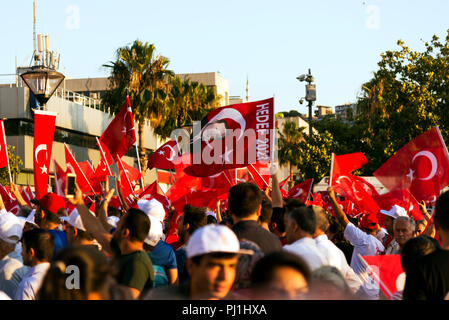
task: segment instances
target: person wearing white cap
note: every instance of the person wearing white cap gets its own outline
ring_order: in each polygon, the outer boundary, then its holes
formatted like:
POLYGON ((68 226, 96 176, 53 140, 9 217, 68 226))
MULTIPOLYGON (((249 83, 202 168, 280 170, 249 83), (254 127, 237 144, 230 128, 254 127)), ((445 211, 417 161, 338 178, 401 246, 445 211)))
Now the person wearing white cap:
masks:
POLYGON ((408 217, 407 212, 404 208, 398 205, 393 205, 390 210, 379 210, 385 217, 384 226, 385 224, 385 229, 381 228, 375 237, 381 241, 385 248, 385 252, 389 252, 389 253, 398 251, 399 247, 397 243, 394 238, 394 231, 393 226, 395 219, 402 216, 404 217, 408 217))
POLYGON ((70 245, 95 245, 94 240, 91 234, 87 232, 83 224, 80 216, 76 207, 70 214, 69 216, 60 217, 60 219, 67 222, 66 231, 68 241, 70 245))
POLYGON ((15 250, 22 235, 22 222, 12 213, 7 212, 0 214, 0 291, 2 291, 9 296, 12 297, 22 279, 28 271, 29 267, 23 265, 22 257, 19 250, 15 250))
POLYGON ((164 220, 166 214, 165 210, 163 206, 158 200, 154 199, 149 199, 151 200, 138 200, 137 203, 139 209, 146 213, 148 215, 150 215, 154 217, 162 223, 164 220))
POLYGON ((155 289, 149 292, 145 299, 151 300, 168 299, 184 299, 207 300, 234 299, 240 298, 238 295, 230 291, 234 283, 236 272, 236 267, 239 254, 254 254, 249 250, 244 250, 240 249, 239 240, 232 230, 225 226, 210 224, 196 230, 192 235, 189 240, 186 247, 187 255, 187 268, 190 275, 190 281, 177 286, 167 287, 155 289))

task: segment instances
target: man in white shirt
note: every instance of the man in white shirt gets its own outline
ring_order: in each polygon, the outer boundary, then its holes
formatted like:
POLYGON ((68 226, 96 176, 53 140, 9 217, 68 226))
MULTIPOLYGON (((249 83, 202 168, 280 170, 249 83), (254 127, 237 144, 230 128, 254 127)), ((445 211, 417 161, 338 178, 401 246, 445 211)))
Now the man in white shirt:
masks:
POLYGON ((43 280, 50 266, 49 262, 52 256, 54 248, 54 243, 53 236, 48 231, 41 229, 34 229, 24 233, 22 240, 22 255, 24 264, 32 267, 24 277, 17 288, 14 297, 15 300, 35 300, 43 280))
POLYGON ((319 251, 313 238, 313 234, 315 233, 316 225, 316 218, 312 208, 304 206, 290 212, 285 218, 287 245, 284 246, 283 249, 295 254, 304 259, 309 266, 311 271, 313 271, 325 265, 325 258, 319 251))
POLYGON ((395 220, 399 217, 408 217, 407 211, 402 207, 397 205, 393 205, 391 209, 387 211, 388 210, 379 210, 385 217, 384 225, 386 230, 380 228, 376 236, 382 243, 385 248, 385 254, 395 254, 399 252, 399 245, 394 238, 394 232, 393 225, 395 220))
POLYGON ((380 241, 376 237, 378 226, 377 216, 364 214, 359 223, 360 228, 359 228, 350 222, 336 200, 335 194, 332 187, 328 187, 328 193, 337 221, 345 227, 344 236, 354 247, 354 249, 350 265, 354 271, 364 283, 362 287, 368 298, 378 299, 379 295, 379 286, 370 275, 366 267, 360 259, 359 256, 370 256, 380 254, 384 251, 384 247, 380 241))
POLYGON ((22 258, 20 252, 21 249, 19 241, 22 236, 22 224, 18 218, 14 214, 7 212, 2 212, 0 215, 0 291, 2 291, 10 297, 12 297, 16 289, 23 277, 27 272, 29 268, 23 265, 22 258))
POLYGON ((329 227, 329 221, 323 208, 317 206, 313 206, 313 210, 315 214, 317 223, 315 233, 314 235, 317 248, 325 258, 325 265, 333 266, 339 270, 345 279, 352 292, 355 294, 360 288, 362 284, 360 278, 356 275, 354 271, 348 264, 344 254, 333 242, 328 239, 326 232, 329 227))

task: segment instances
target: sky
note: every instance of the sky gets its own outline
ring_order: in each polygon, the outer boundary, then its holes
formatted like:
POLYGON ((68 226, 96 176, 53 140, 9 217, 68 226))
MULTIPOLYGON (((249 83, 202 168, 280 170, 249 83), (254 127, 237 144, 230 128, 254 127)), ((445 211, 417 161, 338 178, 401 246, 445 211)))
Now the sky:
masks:
MULTIPOLYGON (((247 77, 250 85, 250 100, 255 101, 275 96, 275 112, 294 110, 307 114, 307 107, 298 102, 305 94, 305 84, 295 78, 311 69, 317 89, 316 105, 334 106, 356 101, 362 84, 371 79, 383 52, 398 49, 397 42, 401 38, 412 50, 421 50, 434 34, 442 38, 446 37, 449 26, 449 0, 396 0, 392 1, 374 0, 307 1, 299 0, 226 0, 166 0, 162 1, 146 0, 93 0, 36 0, 37 12, 37 33, 50 35, 50 47, 61 54, 60 70, 67 78, 108 77, 108 70, 101 66, 115 59, 116 49, 130 44, 136 39, 154 44, 158 53, 171 59, 169 68, 176 73, 218 72, 229 81, 230 95, 244 97, 247 77)), ((0 74, 14 73, 16 56, 19 66, 29 66, 33 49, 33 0, 28 0, 3 1, 0 13, 0 74)), ((11 82, 15 78, 0 75, 0 83, 11 82)))

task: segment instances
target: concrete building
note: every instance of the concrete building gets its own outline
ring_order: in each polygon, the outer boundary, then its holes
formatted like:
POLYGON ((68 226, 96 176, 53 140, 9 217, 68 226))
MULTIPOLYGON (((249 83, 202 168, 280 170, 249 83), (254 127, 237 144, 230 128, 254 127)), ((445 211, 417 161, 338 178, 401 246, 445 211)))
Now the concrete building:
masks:
POLYGON ((317 105, 315 112, 315 116, 320 119, 321 118, 325 117, 323 116, 333 115, 334 113, 332 109, 332 107, 327 106, 317 105))
MULTIPOLYGON (((100 154, 96 145, 96 137, 100 137, 113 118, 110 114, 86 105, 89 100, 86 96, 82 103, 62 98, 58 92, 49 100, 46 106, 46 110, 57 112, 53 147, 51 156, 64 168, 65 164, 64 142, 68 145, 78 162, 92 160, 95 166, 99 163, 100 154)), ((32 109, 35 105, 35 101, 28 87, 0 87, 0 116, 8 119, 5 123, 5 131, 7 138, 7 144, 15 146, 15 153, 20 156, 24 164, 21 173, 16 179, 16 183, 34 185, 33 170, 34 119, 32 109)), ((146 152, 156 149, 158 141, 151 128, 146 124, 144 138, 146 152)), ((135 149, 131 148, 123 158, 125 162, 137 168, 137 158, 135 149)), ((155 179, 155 172, 147 171, 146 176, 146 181, 151 182, 155 179)), ((52 162, 49 173, 53 174, 54 170, 52 162)))
POLYGON ((347 104, 335 106, 335 114, 340 118, 343 120, 347 120, 356 116, 357 114, 357 105, 353 103, 345 103, 347 104))

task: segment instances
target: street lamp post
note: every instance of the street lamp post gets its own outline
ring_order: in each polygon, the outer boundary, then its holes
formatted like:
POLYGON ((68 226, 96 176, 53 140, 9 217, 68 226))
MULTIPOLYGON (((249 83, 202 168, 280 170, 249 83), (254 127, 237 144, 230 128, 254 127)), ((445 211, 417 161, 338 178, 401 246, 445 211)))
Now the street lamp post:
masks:
MULTIPOLYGON (((311 69, 309 67, 308 74, 304 74, 297 77, 297 78, 300 82, 304 81, 307 82, 306 87, 306 93, 305 100, 308 101, 309 115, 309 137, 313 136, 312 135, 312 106, 314 101, 316 101, 316 85, 311 83, 315 81, 311 73, 311 69)), ((304 98, 301 98, 299 102, 302 104, 304 98)))
POLYGON ((33 66, 30 71, 24 73, 20 75, 25 83, 29 88, 38 101, 40 106, 45 111, 45 105, 54 93, 65 77, 64 75, 52 69, 48 68, 44 66, 33 66))

